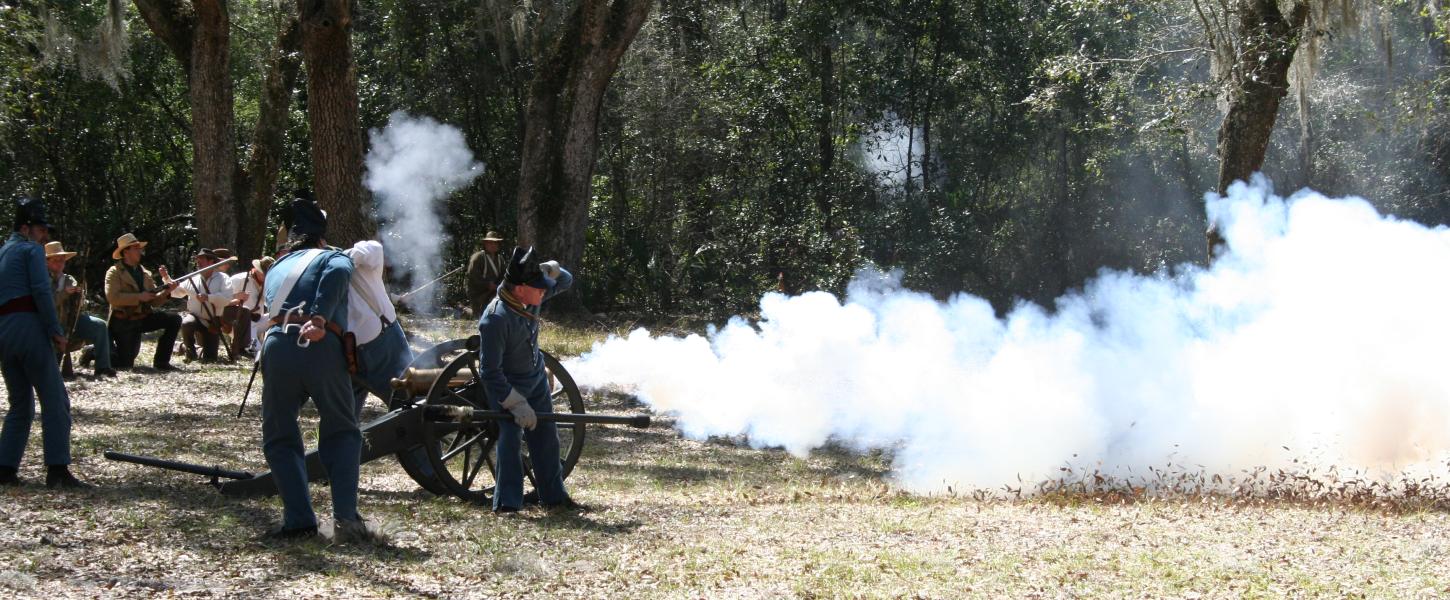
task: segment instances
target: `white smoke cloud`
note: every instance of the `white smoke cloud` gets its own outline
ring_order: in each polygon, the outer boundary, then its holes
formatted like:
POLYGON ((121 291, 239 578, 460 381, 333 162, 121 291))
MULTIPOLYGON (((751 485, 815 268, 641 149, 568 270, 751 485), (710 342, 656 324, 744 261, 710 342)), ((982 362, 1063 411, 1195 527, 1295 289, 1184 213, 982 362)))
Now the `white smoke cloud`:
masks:
MULTIPOLYGON (((365 184, 376 196, 379 217, 383 223, 382 236, 395 277, 403 281, 410 290, 429 281, 440 273, 441 250, 447 239, 440 221, 439 202, 483 173, 483 163, 476 162, 459 129, 427 117, 413 117, 399 111, 391 114, 386 129, 369 131, 371 147, 366 158, 365 184)), ((439 287, 410 296, 409 302, 417 312, 430 313, 439 287)))
POLYGON ((1450 330, 1450 232, 1380 215, 1361 198, 1331 199, 1306 191, 1285 199, 1273 195, 1265 179, 1251 185, 1235 184, 1226 198, 1208 197, 1209 217, 1221 226, 1233 250, 1206 270, 1188 265, 1156 277, 1106 271, 1048 309, 1025 303, 1000 320, 985 300, 963 293, 943 302, 900 287, 900 274, 861 273, 841 300, 827 293, 763 296, 757 324, 738 318, 704 336, 654 337, 643 329, 603 342, 567 367, 585 385, 629 388, 655 410, 678 416, 678 426, 690 437, 746 435, 757 446, 780 446, 799 456, 832 440, 859 449, 891 449, 896 483, 915 492, 1014 487, 1061 477, 1063 467, 1133 480, 1170 464, 1226 479, 1254 468, 1343 471, 1390 479, 1415 476, 1442 466, 1450 450, 1450 330))

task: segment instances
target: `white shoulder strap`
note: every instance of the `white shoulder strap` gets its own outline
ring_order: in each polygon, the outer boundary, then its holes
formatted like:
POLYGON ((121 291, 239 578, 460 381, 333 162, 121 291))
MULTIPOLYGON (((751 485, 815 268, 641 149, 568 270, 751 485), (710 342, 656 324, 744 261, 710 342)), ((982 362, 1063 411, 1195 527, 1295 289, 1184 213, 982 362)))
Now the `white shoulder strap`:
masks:
POLYGON ((369 293, 361 287, 361 277, 354 276, 350 281, 351 297, 360 297, 370 308, 376 316, 382 316, 384 312, 369 293))
MULTIPOLYGON (((300 277, 324 252, 320 249, 309 249, 302 251, 303 256, 298 259, 299 267, 293 269, 282 282, 275 297, 276 301, 275 306, 268 305, 267 310, 267 319, 270 321, 275 319, 283 313, 286 300, 300 277)), ((265 297, 265 285, 260 293, 265 297)))

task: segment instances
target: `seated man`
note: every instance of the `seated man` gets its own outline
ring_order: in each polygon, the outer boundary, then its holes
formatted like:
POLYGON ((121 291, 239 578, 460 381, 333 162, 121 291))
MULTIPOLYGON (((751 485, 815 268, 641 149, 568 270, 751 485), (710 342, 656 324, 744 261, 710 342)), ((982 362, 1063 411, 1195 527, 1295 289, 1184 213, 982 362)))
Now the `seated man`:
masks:
POLYGON ((517 512, 524 502, 520 436, 528 443, 538 501, 547 507, 579 508, 564 488, 557 426, 551 421, 539 422, 536 414, 553 412, 549 385, 538 343, 540 306, 546 300, 570 288, 573 278, 554 261, 539 263, 532 248, 514 248, 497 295, 484 309, 479 324, 481 343, 479 351, 480 377, 489 405, 511 411, 516 420, 500 422, 493 510, 500 513, 517 512))
POLYGON ((229 276, 229 287, 233 298, 224 311, 223 320, 232 324, 233 355, 238 356, 255 356, 252 350, 253 342, 257 337, 255 330, 260 326, 262 311, 262 300, 261 287, 265 280, 265 274, 274 262, 273 257, 264 257, 252 261, 251 269, 229 276))
MULTIPOLYGON (((116 377, 117 373, 111 366, 111 340, 106 323, 95 316, 82 312, 73 315, 71 311, 81 311, 84 300, 76 279, 64 272, 65 263, 76 254, 64 251, 61 242, 50 242, 45 245, 47 267, 55 287, 55 304, 63 326, 73 323, 73 329, 65 332, 74 340, 87 341, 93 344, 94 376, 116 377)), ((69 346, 68 350, 80 349, 77 344, 69 346)))
MULTIPOLYGON (((232 296, 227 276, 218 268, 177 283, 170 295, 175 298, 186 298, 187 309, 181 316, 180 330, 187 363, 198 359, 197 340, 201 341, 201 361, 208 363, 215 362, 218 357, 218 349, 222 331, 222 313, 232 296)), ((200 270, 216 264, 222 260, 213 250, 202 247, 194 257, 196 265, 200 270)), ((174 283, 163 274, 163 282, 174 283)))
MULTIPOLYGON (((118 262, 107 271, 105 282, 106 298, 111 307, 109 325, 111 337, 115 344, 115 353, 112 357, 113 367, 119 369, 131 369, 140 350, 141 338, 145 332, 162 330, 153 359, 153 367, 160 371, 175 371, 180 369, 170 364, 172 348, 182 321, 178 314, 154 310, 166 302, 173 287, 169 284, 158 293, 151 291, 157 289, 152 274, 140 265, 142 250, 146 244, 131 233, 126 233, 118 238, 113 256, 118 262)), ((166 268, 160 267, 164 276, 166 268)))

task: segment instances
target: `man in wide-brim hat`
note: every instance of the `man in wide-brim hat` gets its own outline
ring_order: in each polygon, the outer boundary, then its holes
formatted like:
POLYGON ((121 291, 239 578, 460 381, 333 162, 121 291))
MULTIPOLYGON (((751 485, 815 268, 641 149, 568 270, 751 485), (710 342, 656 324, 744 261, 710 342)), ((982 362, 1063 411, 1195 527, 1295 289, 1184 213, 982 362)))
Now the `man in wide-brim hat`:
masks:
MULTIPOLYGON (((153 367, 160 371, 172 371, 180 369, 170 364, 172 349, 181 325, 181 317, 175 313, 154 310, 166 303, 173 285, 169 285, 159 293, 151 292, 158 287, 152 273, 141 265, 142 249, 147 245, 130 232, 119 237, 111 256, 118 261, 107 271, 105 279, 105 295, 110 306, 109 331, 115 344, 114 367, 118 369, 131 369, 139 353, 142 335, 147 332, 162 330, 153 359, 153 367)), ((160 267, 161 274, 165 276, 165 267, 160 267)))
POLYGON ((52 241, 45 245, 47 268, 51 276, 55 292, 55 305, 63 326, 70 326, 67 351, 81 348, 80 342, 89 342, 93 345, 94 373, 96 377, 105 376, 116 377, 118 373, 112 368, 110 336, 106 322, 82 311, 84 298, 76 299, 82 292, 76 279, 64 272, 65 264, 77 253, 65 251, 60 241, 52 241))
POLYGON ((489 230, 482 241, 483 249, 473 254, 470 258, 467 271, 467 292, 474 317, 480 316, 483 308, 493 299, 507 265, 507 258, 501 254, 501 243, 504 239, 495 231, 489 230))

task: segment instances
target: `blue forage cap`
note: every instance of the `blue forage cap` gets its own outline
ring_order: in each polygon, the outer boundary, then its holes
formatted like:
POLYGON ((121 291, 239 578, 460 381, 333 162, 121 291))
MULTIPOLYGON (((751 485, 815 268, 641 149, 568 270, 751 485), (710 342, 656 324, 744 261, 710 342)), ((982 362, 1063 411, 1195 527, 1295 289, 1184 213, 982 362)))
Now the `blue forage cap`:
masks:
POLYGON ((327 215, 311 197, 310 191, 300 190, 291 204, 292 222, 290 233, 292 237, 301 237, 310 235, 320 237, 324 235, 327 223, 327 215))

